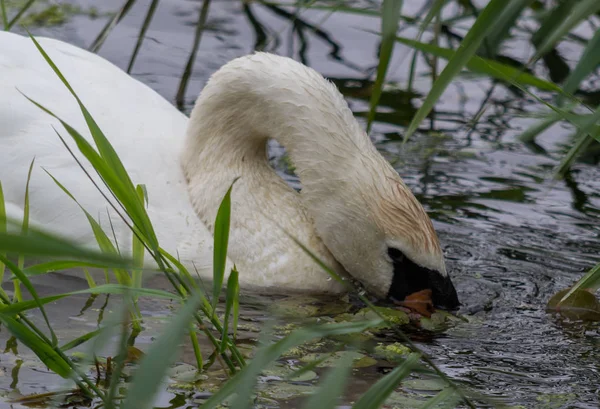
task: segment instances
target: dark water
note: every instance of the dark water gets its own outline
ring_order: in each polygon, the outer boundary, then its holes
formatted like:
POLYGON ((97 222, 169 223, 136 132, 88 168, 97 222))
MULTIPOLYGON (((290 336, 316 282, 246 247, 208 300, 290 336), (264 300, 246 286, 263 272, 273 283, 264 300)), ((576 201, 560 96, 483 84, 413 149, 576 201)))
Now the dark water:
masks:
MULTIPOLYGON (((513 406, 543 408, 597 408, 600 403, 600 334, 597 326, 567 326, 543 312, 549 296, 573 283, 600 258, 600 172, 594 155, 585 156, 562 181, 551 180, 552 171, 571 142, 572 129, 556 125, 537 139, 537 144, 523 145, 517 136, 535 121, 524 116, 542 109, 535 101, 482 77, 464 75, 446 91, 431 121, 425 121, 410 143, 401 145, 402 133, 431 85, 428 65, 420 58, 414 95, 406 91, 411 53, 406 47, 398 45, 388 77, 395 84, 384 95, 381 112, 371 134, 381 152, 391 161, 431 214, 441 239, 464 308, 460 311, 473 317, 468 323, 459 324, 433 340, 419 343, 445 372, 466 385, 513 406), (484 104, 487 108, 475 128, 470 122, 484 104)), ((209 11, 208 30, 203 34, 183 109, 188 111, 209 75, 227 61, 258 48, 299 59, 332 79, 344 91, 353 110, 361 117, 368 109, 368 89, 377 61, 378 38, 362 30, 378 30, 378 19, 349 14, 303 11, 294 24, 288 10, 256 4, 213 0, 209 11)), ((200 1, 165 0, 160 3, 132 73, 172 102, 190 50, 200 1)), ((60 379, 31 363, 32 358, 20 348, 23 357, 17 358, 9 348, 1 356, 0 388, 8 397, 15 393, 41 393, 61 386, 60 379)), ((149 2, 142 0, 116 28, 98 53, 125 69, 149 2)), ((83 296, 53 307, 52 314, 65 338, 94 328, 102 299, 95 299, 94 306, 78 319, 76 312, 87 302, 83 296)), ((36 28, 35 32, 87 47, 107 20, 79 15, 56 27, 36 28)), ((504 54, 523 62, 532 54, 531 46, 518 36, 504 54)), ((83 282, 70 278, 46 281, 48 293, 80 288, 83 282)), ((354 372, 354 390, 363 390, 379 376, 372 368, 354 372)), ((143 308, 156 322, 155 330, 169 311, 166 304, 151 303, 143 308)), ((161 407, 185 407, 187 395, 166 393, 161 398, 161 407)), ((571 67, 581 51, 580 44, 563 44, 559 51, 571 67)), ((113 0, 100 2, 79 1, 84 8, 92 4, 102 12, 114 11, 122 1, 113 0)), ((271 153, 282 174, 286 173, 281 149, 273 144, 271 153)), ((534 71, 545 78, 553 72, 541 63, 534 71)), ((405 2, 404 14, 416 14, 420 6, 405 2)), ((463 34, 468 20, 451 29, 457 34, 463 34)), ((408 26, 402 35, 411 36, 415 31, 408 26)), ((293 175, 285 174, 290 183, 297 183, 293 175)), ((151 341, 151 336, 141 336, 142 343, 151 341)), ((294 403, 281 403, 281 407, 294 407, 294 403)), ((371 5, 367 0, 351 3, 371 5)), ((2 339, 8 338, 3 328, 2 339)))

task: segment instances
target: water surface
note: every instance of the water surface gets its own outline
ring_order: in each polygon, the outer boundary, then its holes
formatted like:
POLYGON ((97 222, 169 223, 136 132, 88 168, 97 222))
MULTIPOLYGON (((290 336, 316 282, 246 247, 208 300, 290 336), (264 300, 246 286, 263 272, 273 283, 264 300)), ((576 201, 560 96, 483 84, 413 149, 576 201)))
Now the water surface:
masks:
MULTIPOLYGON (((518 140, 519 133, 535 122, 524 115, 542 109, 535 101, 482 77, 466 74, 448 88, 434 114, 406 146, 400 143, 406 126, 431 84, 428 64, 421 57, 414 92, 406 91, 411 53, 407 47, 397 45, 389 74, 391 83, 371 135, 380 151, 391 161, 434 219, 463 307, 460 312, 471 318, 441 334, 418 343, 449 376, 511 405, 536 408, 597 408, 600 403, 600 338, 597 326, 567 326, 543 312, 549 296, 573 283, 600 258, 600 174, 597 154, 584 157, 562 181, 551 180, 552 171, 571 142, 572 129, 556 125, 537 139, 537 144, 526 146, 518 140), (471 121, 484 104, 488 108, 474 128, 471 121)), ((358 117, 364 116, 377 59, 378 37, 363 30, 378 30, 378 19, 349 14, 304 10, 295 21, 290 15, 293 10, 240 2, 213 0, 182 110, 188 112, 209 75, 230 59, 260 49, 289 56, 304 62, 330 78, 348 97, 348 102, 358 117)), ((192 46, 194 29, 201 1, 163 0, 160 4, 131 74, 174 103, 177 87, 192 46)), ((62 386, 58 377, 41 368, 22 346, 12 349, 5 328, 0 329, 0 338, 7 343, 1 358, 0 389, 5 396, 45 392, 62 386)), ((94 4, 101 16, 76 15, 60 26, 36 28, 32 31, 87 48, 107 20, 101 15, 119 8, 121 0, 98 2, 79 0, 84 9, 94 4)), ((104 299, 99 296, 85 312, 79 313, 89 300, 81 295, 50 306, 50 313, 65 340, 95 328, 104 299)), ((149 2, 140 0, 107 40, 98 53, 122 68, 126 68, 149 2)), ((141 347, 147 346, 171 311, 169 304, 154 301, 143 304, 148 330, 139 339, 141 347)), ((85 288, 85 281, 72 277, 56 276, 43 282, 42 294, 85 288)), ((363 391, 380 376, 381 365, 354 371, 352 391, 363 391)), ((161 407, 183 407, 197 401, 199 395, 167 392, 161 396, 161 407)), ((286 168, 282 148, 273 143, 270 152, 275 167, 293 186, 299 182, 286 168)), ((525 62, 532 50, 518 35, 504 54, 525 62)), ((581 50, 575 42, 559 51, 572 67, 581 50)), ((264 320, 269 313, 246 304, 244 313, 251 322, 264 320)), ((264 407, 297 407, 293 396, 270 403, 264 407)), ((417 13, 420 8, 405 1, 405 14, 417 13)), ((537 75, 548 77, 548 68, 541 64, 535 67, 537 75)), ((452 30, 463 36, 468 20, 452 30)), ((193 357, 187 349, 182 359, 193 364, 193 357)), ((366 1, 348 2, 368 6, 373 3, 366 1)), ((408 27, 402 34, 408 36, 415 31, 408 27)))

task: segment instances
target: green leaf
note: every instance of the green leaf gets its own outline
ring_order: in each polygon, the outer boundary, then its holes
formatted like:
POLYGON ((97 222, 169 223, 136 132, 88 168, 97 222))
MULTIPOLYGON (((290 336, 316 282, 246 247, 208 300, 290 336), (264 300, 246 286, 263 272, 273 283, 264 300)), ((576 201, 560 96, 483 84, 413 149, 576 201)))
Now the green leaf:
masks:
POLYGON ((485 45, 481 50, 490 58, 494 58, 497 54, 498 50, 505 39, 509 37, 511 29, 516 26, 516 21, 522 13, 534 0, 507 0, 508 4, 504 11, 496 18, 492 29, 485 40, 485 45))
POLYGON ((416 130, 423 119, 430 113, 434 106, 449 84, 468 62, 479 48, 483 40, 492 28, 496 17, 506 8, 508 4, 506 0, 491 0, 476 20, 462 41, 458 49, 433 85, 423 104, 416 113, 408 128, 404 137, 405 143, 416 130))
POLYGON ((231 205, 231 193, 233 186, 237 180, 237 177, 231 184, 220 204, 215 221, 214 232, 213 267, 213 294, 212 307, 214 311, 217 304, 223 283, 226 264, 230 225, 231 205))
POLYGON ((436 395, 432 398, 427 401, 420 409, 427 409, 434 408, 438 409, 443 408, 455 408, 457 404, 460 400, 460 398, 453 388, 449 387, 446 387, 436 395))
MULTIPOLYGON (((233 269, 230 274, 227 285, 227 290, 225 314, 223 322, 223 326, 221 340, 220 353, 225 352, 227 346, 229 326, 229 318, 233 308, 236 303, 239 305, 239 301, 238 298, 239 294, 238 271, 235 269, 233 269)), ((234 315, 234 332, 237 327, 237 316, 234 315)))
MULTIPOLYGON (((144 264, 144 251, 145 249, 143 243, 137 236, 138 235, 132 234, 132 255, 134 267, 136 268, 133 273, 133 286, 137 287, 141 287, 142 283, 143 270, 144 264)), ((141 201, 146 204, 148 203, 147 197, 147 191, 143 185, 137 185, 136 191, 141 201)))
POLYGON ((100 328, 85 334, 67 343, 60 347, 60 349, 64 352, 77 347, 78 346, 86 342, 100 334, 103 329, 101 328, 100 328))
POLYGON ((583 80, 597 68, 600 63, 600 43, 600 28, 596 30, 596 31, 592 39, 588 43, 575 68, 564 82, 563 89, 566 94, 573 94, 577 89, 583 80))
POLYGON ((600 105, 594 112, 594 113, 585 119, 582 123, 575 135, 574 138, 576 142, 563 159, 557 168, 555 173, 555 177, 559 178, 563 176, 565 172, 569 169, 572 163, 581 152, 583 150, 587 148, 594 138, 600 141, 600 130, 596 125, 600 120, 600 105))
POLYGON ((197 21, 192 49, 188 57, 185 68, 180 80, 175 98, 177 106, 180 110, 183 109, 185 96, 187 85, 192 74, 194 64, 202 35, 206 28, 206 23, 210 4, 210 0, 204 0, 198 15, 198 21, 197 21))
POLYGON ((93 166, 106 185, 126 210, 134 225, 135 229, 139 229, 150 248, 157 251, 159 246, 155 232, 142 202, 138 196, 131 180, 116 152, 91 115, 63 75, 34 37, 29 35, 38 50, 78 103, 92 137, 98 149, 98 154, 90 145, 76 130, 68 125, 50 111, 29 98, 34 104, 60 121, 77 144, 79 149, 93 166))
POLYGON ((142 360, 133 376, 133 380, 122 406, 125 409, 140 409, 151 408, 155 398, 160 389, 161 382, 166 377, 167 369, 175 360, 178 352, 181 339, 188 329, 196 311, 200 305, 201 297, 197 294, 188 299, 184 306, 172 320, 160 337, 154 342, 142 360))
POLYGON ((15 315, 34 308, 38 308, 40 304, 44 305, 48 303, 56 301, 69 296, 83 294, 112 294, 121 295, 131 293, 140 296, 144 296, 172 300, 181 300, 182 298, 177 295, 162 290, 143 288, 133 288, 126 286, 115 284, 106 284, 90 288, 36 299, 18 302, 4 305, 0 305, 0 314, 9 315, 15 315))
POLYGON ((310 396, 304 406, 305 409, 311 409, 315 408, 324 409, 334 409, 338 406, 340 398, 343 393, 348 380, 348 376, 352 367, 352 356, 349 355, 337 361, 334 369, 329 371, 321 384, 318 391, 310 396))
POLYGON ((376 113, 378 103, 381 96, 389 63, 392 55, 394 45, 394 41, 398 27, 402 5, 402 0, 383 0, 381 22, 382 26, 382 38, 379 53, 379 60, 376 80, 372 91, 367 126, 367 133, 369 133, 376 113))
MULTIPOLYGON (((86 280, 89 287, 92 288, 96 287, 97 285, 95 281, 89 272, 89 270, 88 269, 84 267, 83 269, 86 280)), ((107 281, 108 283, 108 280, 107 281)))
POLYGON ((600 286, 600 263, 591 269, 565 294, 559 302, 558 306, 568 299, 569 297, 577 291, 580 290, 590 289, 596 291, 600 286))
POLYGON ((204 366, 202 354, 200 348, 198 339, 194 326, 192 325, 190 330, 189 331, 190 337, 190 341, 192 345, 194 351, 194 355, 196 359, 197 369, 198 371, 202 371, 204 366))
POLYGON ((126 259, 114 255, 104 254, 99 252, 88 250, 70 243, 62 238, 39 232, 30 229, 28 236, 12 233, 0 233, 0 252, 11 254, 22 254, 36 256, 62 258, 72 258, 81 260, 90 263, 96 263, 101 264, 105 267, 122 267, 127 268, 129 264, 126 259))
POLYGON ((133 5, 135 4, 136 0, 127 0, 119 10, 112 17, 106 24, 92 43, 88 49, 90 51, 96 53, 100 48, 112 30, 127 14, 133 5))
POLYGON ((133 66, 135 62, 135 60, 143 42, 145 35, 154 15, 156 8, 158 4, 159 0, 152 0, 151 4, 149 5, 147 13, 141 26, 139 34, 138 33, 136 44, 128 65, 126 72, 130 73, 133 66))
MULTIPOLYGON (((108 236, 104 231, 100 225, 91 215, 75 198, 66 187, 63 186, 53 175, 46 171, 46 173, 50 176, 57 186, 67 194, 80 208, 84 213, 92 229, 95 238, 101 251, 107 254, 119 255, 119 251, 113 244, 108 236)), ((125 269, 115 269, 113 270, 118 282, 125 285, 131 285, 131 278, 125 269)), ((133 268, 138 268, 134 259, 133 264, 133 268)))
POLYGON ((32 265, 23 269, 23 273, 28 276, 45 274, 51 272, 53 272, 75 268, 82 267, 103 268, 104 266, 102 264, 85 262, 76 260, 60 260, 56 261, 51 261, 32 265))
POLYGON ((37 300, 31 300, 16 302, 8 304, 0 305, 0 315, 13 316, 20 313, 31 309, 38 308, 40 303, 45 305, 50 302, 53 302, 68 296, 68 294, 61 294, 52 296, 40 298, 37 300))
MULTIPOLYGON (((426 16, 423 20, 420 26, 419 31, 416 37, 415 41, 420 42, 423 34, 435 16, 439 15, 443 7, 446 4, 447 0, 436 0, 430 7, 426 16)), ((408 89, 410 92, 413 88, 413 85, 416 67, 417 58, 418 54, 418 50, 416 48, 411 61, 408 85, 408 89)))
POLYGON ((540 27, 531 35, 531 42, 538 48, 541 42, 557 29, 557 28, 571 13, 572 8, 576 5, 576 2, 568 1, 558 1, 557 6, 549 10, 544 9, 544 11, 540 13, 540 27))
POLYGON ((3 27, 4 31, 9 31, 8 20, 8 18, 6 8, 5 0, 0 0, 0 12, 2 13, 2 17, 3 27))
MULTIPOLYGON (((42 303, 41 303, 37 293, 31 282, 21 269, 21 268, 13 263, 4 256, 0 256, 0 260, 10 269, 17 279, 13 281, 22 283, 27 289, 34 299, 42 314, 45 322, 50 332, 53 346, 57 345, 58 341, 56 336, 51 326, 45 310, 42 303)), ((17 297, 18 301, 22 301, 22 299, 17 297)))
MULTIPOLYGON (((24 204, 24 211, 21 229, 21 233, 24 237, 26 235, 29 227, 29 215, 30 211, 29 198, 29 187, 33 168, 35 161, 35 156, 30 165, 27 176, 25 189, 24 204)), ((14 286, 14 299, 22 302, 22 296, 20 288, 19 280, 13 280, 14 286)), ((21 270, 23 269, 25 261, 24 254, 19 254, 17 266, 21 270)))
MULTIPOLYGON (((466 68, 474 72, 484 74, 491 77, 510 82, 514 81, 524 85, 529 85, 545 91, 563 92, 559 86, 551 82, 539 78, 535 76, 522 71, 519 69, 506 64, 476 56, 471 56, 465 64, 466 68)), ((396 41, 417 49, 423 52, 428 53, 447 60, 453 59, 456 55, 456 51, 430 44, 420 42, 407 38, 397 36, 396 41)))
POLYGON ((526 143, 534 141, 537 136, 548 129, 556 123, 563 119, 563 115, 555 112, 551 112, 544 118, 535 124, 531 126, 524 131, 518 136, 521 141, 526 143))
POLYGON ((46 343, 36 334, 31 330, 12 317, 0 313, 0 321, 6 326, 10 333, 35 353, 42 362, 51 370, 55 373, 64 378, 69 378, 71 373, 71 369, 69 365, 51 346, 46 343))
MULTIPOLYGON (((8 23, 8 24, 4 26, 5 30, 6 31, 10 31, 10 30, 20 19, 29 9, 33 4, 34 4, 35 0, 28 0, 17 13, 8 23)), ((3 13, 4 15, 4 10, 3 13)))
POLYGON ((572 2, 573 6, 569 13, 565 13, 561 15, 559 21, 553 22, 554 26, 547 36, 542 38, 537 48, 537 52, 531 61, 536 61, 549 51, 559 41, 576 26, 600 10, 600 3, 596 0, 580 0, 576 2, 572 2))
POLYGON ((397 367, 391 372, 377 382, 353 405, 352 409, 376 409, 381 407, 389 396, 396 388, 401 381, 409 375, 414 368, 418 365, 420 357, 417 353, 410 353, 401 365, 397 367))

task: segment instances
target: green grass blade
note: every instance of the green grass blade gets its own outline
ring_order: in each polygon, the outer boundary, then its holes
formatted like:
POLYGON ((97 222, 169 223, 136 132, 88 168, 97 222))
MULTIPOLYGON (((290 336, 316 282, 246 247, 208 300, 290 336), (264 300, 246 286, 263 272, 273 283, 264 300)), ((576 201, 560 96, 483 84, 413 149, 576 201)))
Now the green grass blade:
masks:
POLYGON ((0 320, 10 332, 14 336, 35 353, 42 362, 51 370, 55 373, 64 378, 69 378, 71 373, 71 369, 69 365, 51 346, 46 343, 36 334, 24 325, 12 317, 0 313, 0 320))
POLYGON ((35 0, 29 0, 23 6, 17 13, 8 23, 5 27, 5 31, 10 31, 10 30, 20 19, 29 9, 33 4, 34 4, 35 0))
MULTIPOLYGON (((16 265, 6 258, 7 257, 0 256, 0 260, 5 264, 14 275, 17 278, 18 282, 22 283, 31 295, 37 304, 39 309, 42 314, 44 320, 50 332, 53 346, 57 345, 58 340, 52 328, 42 303, 41 303, 37 293, 31 282, 28 278, 23 272, 21 267, 16 265)), ((17 300, 22 302, 22 297, 17 300)))
POLYGON ((5 0, 0 0, 0 11, 2 14, 3 31, 9 31, 8 20, 8 18, 6 8, 5 0))
POLYGON ((236 274, 236 278, 233 293, 231 297, 233 301, 232 304, 232 313, 233 317, 232 318, 233 336, 234 342, 237 337, 238 322, 239 316, 239 310, 240 306, 239 297, 239 293, 240 289, 238 280, 239 274, 235 265, 234 264, 233 270, 236 274))
POLYGON ((114 284, 106 284, 91 288, 40 298, 32 300, 23 301, 4 305, 0 305, 0 314, 9 315, 14 315, 34 308, 38 308, 40 304, 44 305, 73 295, 88 294, 101 294, 122 295, 127 293, 131 293, 140 296, 170 300, 182 300, 182 298, 174 294, 162 290, 142 288, 137 289, 126 286, 114 284))
POLYGON ((68 296, 70 294, 61 294, 57 295, 39 298, 38 300, 30 300, 1 305, 0 306, 0 315, 11 316, 18 314, 31 309, 38 308, 40 303, 44 305, 48 303, 53 302, 59 300, 68 296))
POLYGON ((555 177, 559 178, 563 176, 565 172, 569 169, 572 163, 575 159, 583 150, 587 148, 594 138, 600 141, 600 130, 596 125, 600 119, 600 105, 594 112, 594 113, 587 118, 582 123, 575 135, 574 138, 576 142, 563 159, 557 168, 555 173, 555 177))
POLYGON ((67 295, 82 294, 117 294, 121 295, 129 293, 139 296, 145 296, 154 298, 158 298, 170 300, 184 300, 179 296, 162 290, 147 288, 133 288, 129 286, 117 284, 104 284, 92 288, 71 292, 67 295))
POLYGON ((151 408, 156 395, 160 389, 160 384, 166 375, 167 367, 172 364, 177 355, 182 337, 188 329, 196 311, 200 305, 201 297, 197 294, 188 299, 185 305, 171 321, 163 333, 152 345, 140 363, 138 368, 133 376, 133 380, 122 406, 123 409, 140 409, 151 408))
POLYGON ((578 290, 589 289, 596 291, 600 286, 600 262, 589 271, 562 297, 558 304, 558 307, 574 293, 578 290))
MULTIPOLYGON (((21 229, 21 233, 24 237, 26 235, 29 227, 29 215, 30 211, 29 196, 29 187, 33 168, 35 161, 35 157, 31 163, 28 171, 25 189, 24 204, 24 211, 21 229)), ((19 280, 13 280, 14 288, 14 298, 18 301, 22 301, 22 296, 20 288, 19 280)), ((18 254, 18 267, 21 271, 24 267, 25 259, 23 254, 18 254)))
POLYGON ((455 408, 460 399, 453 389, 449 387, 446 387, 436 395, 432 398, 427 401, 420 409, 429 409, 436 408, 434 409, 447 408, 455 408))
MULTIPOLYGON (((93 118, 63 75, 34 37, 30 35, 30 37, 43 57, 73 96, 77 102, 86 121, 88 128, 97 147, 104 166, 102 175, 103 180, 125 208, 137 228, 141 230, 144 239, 148 240, 149 247, 154 250, 158 250, 158 241, 152 225, 142 203, 137 194, 134 186, 123 164, 114 149, 93 118)), ((78 133, 63 121, 60 122, 77 142, 77 146, 81 149, 83 136, 78 138, 73 135, 78 133)), ((48 110, 36 103, 36 105, 60 120, 48 110)), ((99 169, 93 162, 92 164, 98 173, 99 169)), ((91 159, 82 151, 86 158, 91 159)), ((90 154, 89 149, 85 150, 90 154)))
POLYGON ((130 73, 140 49, 145 37, 148 28, 151 22, 158 4, 160 0, 152 0, 139 32, 136 43, 126 71, 128 73, 130 73))
POLYGON ((89 288, 93 288, 97 286, 96 282, 95 281, 89 272, 89 270, 88 269, 84 267, 83 269, 86 280, 89 288))
POLYGON ((198 17, 192 49, 189 56, 181 78, 179 84, 175 99, 177 106, 181 109, 183 108, 185 100, 185 94, 189 80, 191 76, 199 45, 201 40, 202 34, 204 32, 210 4, 210 0, 204 0, 203 4, 198 17))
POLYGON ((449 84, 468 62, 478 49, 484 39, 493 27, 495 18, 507 7, 508 3, 504 0, 491 0, 483 10, 462 41, 458 49, 433 85, 424 102, 415 115, 408 128, 404 137, 405 143, 416 130, 423 119, 425 119, 430 112, 449 84))
POLYGON ((572 8, 576 5, 576 2, 566 1, 559 1, 556 7, 548 11, 541 13, 540 26, 531 36, 531 42, 538 48, 541 42, 557 29, 557 28, 571 13, 572 8))
MULTIPOLYGON (((551 82, 539 78, 512 66, 488 59, 477 56, 471 56, 464 66, 471 71, 487 75, 497 79, 510 82, 515 81, 523 85, 529 85, 545 91, 563 92, 559 86, 551 82)), ((401 37, 397 37, 396 41, 422 51, 447 60, 451 60, 456 56, 456 51, 431 44, 419 42, 408 38, 401 37)))
POLYGON ((176 267, 178 272, 187 279, 187 284, 191 286, 194 290, 199 290, 199 288, 196 281, 191 275, 185 266, 181 262, 166 251, 160 247, 159 251, 160 255, 164 257, 170 263, 176 267))
MULTIPOLYGON (((226 349, 228 340, 229 324, 229 318, 233 308, 235 302, 239 302, 238 297, 239 291, 238 274, 239 274, 237 270, 233 269, 230 274, 227 285, 227 290, 226 303, 225 314, 223 322, 223 327, 221 336, 221 340, 220 353, 224 353, 226 349)), ((237 321, 236 317, 233 321, 237 321)))
POLYGON ((102 329, 100 328, 85 334, 59 347, 64 352, 77 347, 82 344, 92 339, 101 333, 102 329))
POLYGON ((400 13, 402 6, 402 0, 383 0, 382 9, 382 16, 381 20, 382 36, 379 53, 379 60, 376 80, 371 95, 370 106, 367 123, 367 133, 369 133, 376 113, 377 108, 382 92, 388 67, 392 54, 400 18, 400 13))
POLYGON ((59 237, 39 232, 35 232, 30 229, 28 236, 25 237, 19 234, 9 233, 0 233, 0 252, 10 254, 22 254, 34 256, 61 258, 71 258, 92 263, 99 263, 106 267, 115 267, 126 268, 130 267, 130 262, 121 257, 88 250, 73 244, 59 237))
POLYGON ((192 324, 190 331, 189 330, 190 337, 190 341, 192 345, 194 351, 194 355, 196 360, 197 370, 201 372, 203 370, 204 366, 203 358, 201 352, 197 335, 194 324, 193 326, 192 324))
POLYGON ((129 292, 125 296, 124 309, 121 316, 121 322, 124 324, 119 326, 118 349, 116 355, 113 359, 113 368, 110 375, 109 382, 109 388, 105 402, 106 409, 117 409, 117 405, 115 399, 119 392, 120 379, 124 368, 128 350, 128 346, 127 341, 131 333, 129 325, 123 325, 128 322, 128 318, 134 316, 133 300, 131 298, 129 292))
POLYGON ((76 260, 56 260, 52 261, 40 263, 27 267, 23 269, 23 273, 28 276, 45 274, 47 273, 76 268, 81 267, 101 268, 105 267, 102 264, 85 262, 76 260))
POLYGON ((542 38, 537 48, 537 52, 531 61, 536 61, 540 58, 552 48, 570 31, 584 20, 595 14, 596 12, 600 11, 600 3, 596 0, 580 0, 573 5, 570 13, 563 14, 558 22, 548 34, 546 37, 542 38))
MULTIPOLYGON (((91 227, 97 243, 102 252, 116 255, 120 254, 118 250, 104 231, 98 222, 92 217, 90 213, 86 211, 65 186, 59 182, 53 175, 48 172, 46 172, 60 189, 68 195, 80 208, 84 213, 91 227)), ((127 271, 120 269, 115 269, 113 270, 118 282, 125 285, 131 285, 132 281, 127 271)), ((135 260, 133 260, 133 268, 137 271, 138 266, 135 260)), ((137 237, 134 233, 133 237, 137 237)))
POLYGON ((321 384, 318 391, 310 396, 303 407, 306 409, 318 408, 323 409, 335 409, 339 403, 340 398, 343 394, 351 370, 352 359, 351 355, 346 357, 337 361, 335 367, 329 371, 321 384))
POLYGON ((509 37, 511 29, 516 26, 516 21, 522 13, 535 0, 507 0, 509 4, 501 14, 495 20, 494 26, 487 36, 485 47, 482 47, 481 51, 489 58, 494 58, 496 55, 503 41, 509 37))
MULTIPOLYGON (((214 409, 224 400, 231 395, 243 389, 247 389, 255 384, 257 377, 264 368, 291 348, 309 341, 316 338, 320 338, 330 336, 361 332, 378 325, 382 322, 380 319, 371 321, 342 323, 331 323, 319 325, 313 325, 295 330, 291 334, 271 345, 267 345, 260 348, 250 363, 246 366, 232 378, 218 391, 201 406, 202 409, 214 409)), ((239 393, 237 401, 243 397, 244 393, 239 393)))
POLYGON ((537 136, 541 133, 545 131, 558 122, 563 119, 562 115, 555 112, 551 112, 546 118, 544 118, 537 123, 531 126, 524 131, 519 135, 519 140, 525 143, 533 142, 537 136))
POLYGON ((397 367, 391 372, 374 384, 352 407, 352 409, 376 409, 381 407, 385 402, 389 396, 396 388, 401 381, 408 376, 411 372, 419 363, 420 355, 412 352, 404 361, 401 365, 397 367))
POLYGON ((563 87, 564 92, 568 94, 573 94, 577 89, 583 80, 597 68, 600 63, 600 38, 600 28, 596 30, 596 31, 592 39, 588 43, 575 68, 564 82, 563 87))
POLYGON ((95 53, 100 49, 103 44, 110 33, 114 28, 127 14, 133 5, 135 4, 136 0, 127 0, 123 6, 113 16, 107 23, 100 32, 89 47, 88 50, 95 53))
MULTIPOLYGON (((144 264, 144 251, 145 249, 143 243, 137 236, 138 235, 132 234, 132 257, 134 266, 136 269, 133 273, 133 287, 141 287, 142 283, 142 275, 144 264)), ((148 201, 147 198, 147 191, 143 185, 137 185, 136 191, 141 201, 147 205, 148 201)))
POLYGON ((213 297, 212 304, 213 312, 217 304, 223 283, 226 264, 230 225, 231 205, 231 191, 237 179, 237 177, 230 186, 220 204, 215 221, 214 232, 213 268, 213 297))
MULTIPOLYGON (((426 16, 420 25, 419 31, 414 41, 420 42, 422 37, 432 20, 433 21, 434 17, 440 14, 442 9, 446 4, 447 0, 436 0, 431 6, 426 16)), ((416 65, 418 54, 418 50, 415 49, 411 61, 408 84, 408 88, 409 92, 413 90, 413 84, 416 71, 416 65)))

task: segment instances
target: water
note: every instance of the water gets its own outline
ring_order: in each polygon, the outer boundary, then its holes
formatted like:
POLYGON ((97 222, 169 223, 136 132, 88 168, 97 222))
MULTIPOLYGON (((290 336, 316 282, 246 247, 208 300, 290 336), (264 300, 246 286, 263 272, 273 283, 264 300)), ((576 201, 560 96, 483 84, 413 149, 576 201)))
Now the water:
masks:
MULTIPOLYGON (((406 91, 410 55, 407 48, 397 45, 388 78, 399 85, 384 94, 382 114, 371 132, 380 150, 391 161, 433 217, 463 306, 461 312, 473 318, 419 344, 449 376, 508 404, 539 408, 597 408, 600 403, 600 336, 597 325, 568 326, 543 312, 549 296, 573 283, 600 258, 600 174, 597 154, 584 157, 565 180, 553 181, 550 174, 571 142, 572 129, 555 125, 528 147, 517 140, 520 132, 535 121, 522 116, 541 109, 535 101, 479 76, 464 75, 450 87, 435 110, 435 122, 426 121, 410 143, 402 147, 401 140, 406 125, 430 86, 429 68, 421 58, 413 96, 406 91), (474 129, 469 123, 487 101, 487 109, 474 129)), ((209 75, 228 60, 258 48, 298 58, 332 79, 349 97, 349 103, 359 118, 367 111, 368 81, 375 67, 378 38, 362 30, 378 30, 378 20, 350 14, 304 11, 294 32, 290 18, 277 9, 250 3, 245 8, 237 1, 212 1, 207 30, 203 35, 183 108, 187 113, 209 75), (320 27, 322 31, 312 32, 305 23, 320 27)), ((165 0, 160 3, 132 73, 172 102, 192 45, 194 28, 201 3, 196 1, 165 0)), ((59 389, 61 381, 37 364, 21 345, 18 358, 8 346, 1 356, 0 389, 6 397, 59 389)), ((149 1, 137 3, 109 37, 99 54, 125 69, 149 1)), ((86 297, 80 296, 51 306, 51 317, 66 340, 94 328, 104 300, 101 296, 79 318, 75 312, 84 308, 86 297)), ((51 36, 85 47, 94 39, 106 20, 77 14, 60 26, 34 29, 35 33, 51 36)), ((140 336, 140 345, 148 345, 170 312, 168 303, 150 302, 141 307, 148 316, 148 333, 140 336)), ((82 280, 62 277, 44 280, 41 292, 50 293, 85 287, 82 280)), ((379 377, 380 366, 354 371, 352 391, 361 392, 379 377)), ((161 407, 184 407, 199 397, 191 394, 165 392, 161 397, 161 407)), ((524 62, 532 50, 519 36, 504 54, 524 62)), ((282 149, 273 144, 270 150, 278 170, 292 185, 298 182, 286 169, 282 149)), ((121 0, 98 2, 80 0, 77 5, 98 7, 100 14, 117 9, 121 0)), ((572 67, 581 50, 577 43, 561 46, 560 53, 572 67)), ((283 398, 267 407, 297 407, 293 397, 283 398)), ((268 314, 245 306, 244 314, 260 321, 268 314)), ((548 69, 541 64, 534 69, 537 75, 548 77, 548 69)), ((419 6, 405 4, 405 14, 417 13, 419 6)), ((190 351, 186 349, 182 361, 194 362, 190 351)), ((468 20, 452 30, 462 35, 468 20)), ((0 338, 9 339, 3 327, 0 338)), ((351 3, 371 5, 368 0, 351 3)), ((415 32, 407 27, 405 36, 415 32)))

